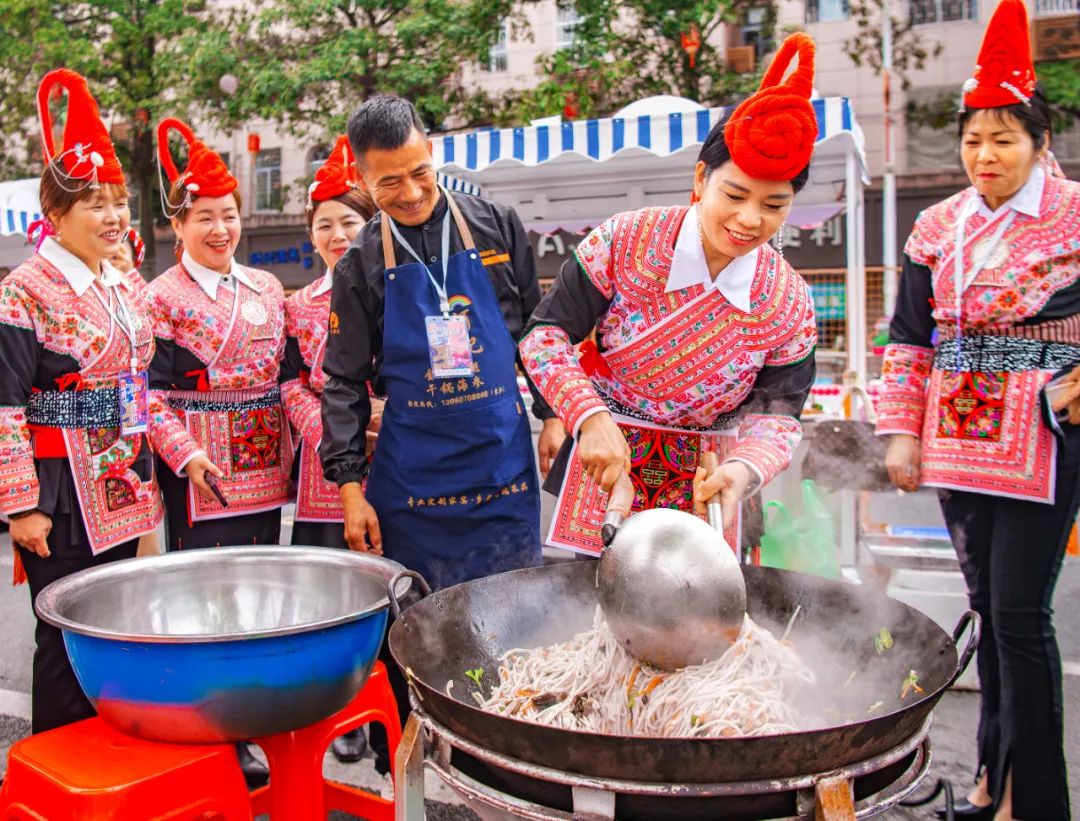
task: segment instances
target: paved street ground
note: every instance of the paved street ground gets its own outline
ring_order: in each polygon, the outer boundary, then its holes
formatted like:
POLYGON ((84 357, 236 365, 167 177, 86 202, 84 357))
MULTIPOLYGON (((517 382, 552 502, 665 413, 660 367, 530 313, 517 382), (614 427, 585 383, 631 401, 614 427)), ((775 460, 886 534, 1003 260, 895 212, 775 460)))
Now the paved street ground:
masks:
MULTIPOLYGON (((28 734, 30 675, 33 644, 33 625, 28 592, 25 587, 13 588, 7 583, 11 569, 10 543, 5 533, 0 540, 0 622, 4 627, 0 652, 0 772, 6 765, 6 752, 12 742, 28 734)), ((1055 598, 1059 639, 1065 661, 1066 742, 1073 805, 1080 808, 1080 561, 1071 558, 1066 564, 1055 598)), ((945 696, 935 713, 935 723, 932 735, 934 762, 927 788, 939 777, 946 777, 959 784, 968 784, 973 758, 973 740, 978 704, 978 694, 967 692, 951 692, 945 696)), ((429 800, 428 818, 432 821, 470 821, 477 816, 461 805, 453 793, 429 775, 427 796, 429 800)), ((344 767, 327 755, 326 770, 334 778, 389 794, 389 783, 374 772, 370 759, 344 767)), ((894 810, 886 817, 908 821, 934 818, 930 808, 894 810)), ((336 812, 331 818, 342 821, 352 817, 336 812)))

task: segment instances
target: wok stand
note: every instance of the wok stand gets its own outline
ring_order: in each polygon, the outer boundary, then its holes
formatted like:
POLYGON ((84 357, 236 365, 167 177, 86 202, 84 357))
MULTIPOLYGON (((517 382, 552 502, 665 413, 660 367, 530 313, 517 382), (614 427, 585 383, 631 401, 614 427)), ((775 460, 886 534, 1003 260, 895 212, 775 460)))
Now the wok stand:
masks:
MULTIPOLYGON (((877 756, 830 772, 758 781, 710 784, 693 783, 675 784, 637 782, 584 776, 527 763, 476 745, 449 730, 419 708, 410 717, 397 753, 395 777, 395 821, 424 821, 424 773, 427 768, 454 789, 484 821, 523 819, 531 821, 615 821, 618 796, 662 802, 665 817, 701 818, 701 804, 690 804, 686 813, 670 805, 688 799, 708 800, 717 816, 726 818, 725 801, 794 794, 795 815, 784 816, 782 821, 849 821, 871 817, 895 806, 918 786, 929 770, 931 759, 929 733, 932 719, 929 715, 919 730, 902 744, 877 756), (531 781, 569 788, 573 803, 570 812, 513 794, 477 779, 452 762, 455 753, 467 756, 497 773, 505 773, 531 781), (858 780, 901 765, 908 758, 900 773, 874 793, 856 798, 858 780)), ((745 809, 733 817, 746 818, 745 809)), ((761 817, 778 818, 772 813, 761 817)))

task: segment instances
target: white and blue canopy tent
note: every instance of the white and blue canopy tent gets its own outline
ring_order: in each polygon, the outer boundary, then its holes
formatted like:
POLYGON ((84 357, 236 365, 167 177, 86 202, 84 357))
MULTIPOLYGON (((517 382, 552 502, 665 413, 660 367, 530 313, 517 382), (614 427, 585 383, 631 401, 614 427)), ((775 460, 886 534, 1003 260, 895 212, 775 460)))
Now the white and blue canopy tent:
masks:
MULTIPOLYGON (((436 169, 479 187, 486 197, 514 206, 528 229, 542 234, 563 230, 579 233, 618 212, 652 206, 688 203, 693 169, 700 148, 711 128, 724 116, 724 108, 704 108, 692 101, 669 96, 638 101, 609 118, 562 122, 558 117, 515 128, 490 129, 433 137, 432 148, 436 169)), ((844 211, 846 222, 846 334, 849 344, 848 369, 866 384, 866 322, 863 185, 869 181, 861 131, 848 98, 836 97, 812 100, 818 123, 818 137, 808 185, 797 197, 788 222, 803 228, 813 227, 844 211)))
POLYGON ((39 218, 39 209, 38 194, 39 180, 35 178, 0 182, 0 266, 13 267, 31 255, 32 249, 25 241, 27 230, 32 221, 39 218))
POLYGON ((0 182, 0 235, 20 235, 25 236, 31 222, 39 218, 39 178, 32 178, 4 182, 0 182))

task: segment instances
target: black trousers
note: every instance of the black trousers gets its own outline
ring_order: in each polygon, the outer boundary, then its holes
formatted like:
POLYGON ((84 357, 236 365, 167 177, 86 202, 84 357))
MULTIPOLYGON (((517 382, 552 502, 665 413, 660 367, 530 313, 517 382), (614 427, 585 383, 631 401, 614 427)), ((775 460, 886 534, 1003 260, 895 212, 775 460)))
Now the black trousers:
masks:
MULTIPOLYGON (((94 716, 96 712, 80 687, 67 655, 61 631, 38 618, 35 611, 36 618, 32 689, 32 732, 37 733, 60 727, 94 716)), ((127 542, 93 556, 79 512, 53 514, 52 529, 47 540, 52 555, 44 559, 32 551, 18 547, 28 579, 32 602, 47 585, 77 571, 136 556, 138 540, 127 542)))
POLYGON ((967 584, 971 606, 982 617, 982 634, 978 654, 978 671, 982 693, 978 741, 979 764, 986 769, 995 803, 1000 802, 1007 772, 1012 769, 1012 815, 1026 821, 1061 821, 1071 816, 1063 744, 1062 666, 1052 619, 1052 595, 1061 568, 1070 531, 1080 505, 1080 428, 1069 427, 1066 441, 1059 446, 1054 505, 965 492, 940 491, 941 504, 967 584))
POLYGON ((280 542, 281 513, 280 509, 191 523, 188 516, 188 477, 177 477, 160 458, 157 463, 157 474, 166 509, 166 550, 170 552, 183 549, 238 545, 276 545, 280 542))
POLYGON ((342 522, 322 522, 298 521, 293 524, 291 539, 291 545, 302 546, 316 546, 348 549, 348 546, 344 536, 344 526, 342 522))

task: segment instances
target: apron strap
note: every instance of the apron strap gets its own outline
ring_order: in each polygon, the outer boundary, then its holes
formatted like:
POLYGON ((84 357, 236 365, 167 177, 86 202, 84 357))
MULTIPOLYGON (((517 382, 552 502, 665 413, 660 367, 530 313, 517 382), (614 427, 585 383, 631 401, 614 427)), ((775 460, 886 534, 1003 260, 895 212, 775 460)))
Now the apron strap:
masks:
MULTIPOLYGON (((472 250, 476 247, 470 230, 456 202, 448 190, 441 188, 443 192, 463 242, 465 250, 472 250)), ((384 259, 384 269, 389 270, 396 267, 396 256, 393 245, 393 238, 391 232, 388 215, 383 214, 381 218, 381 235, 384 259)))
POLYGON ((453 197, 447 189, 443 188, 443 192, 447 199, 448 204, 463 242, 465 250, 474 250, 475 244, 471 232, 456 202, 453 197))
POLYGON ((381 216, 381 233, 384 261, 384 270, 390 270, 396 267, 396 256, 393 245, 393 241, 389 221, 390 217, 384 213, 381 216))

